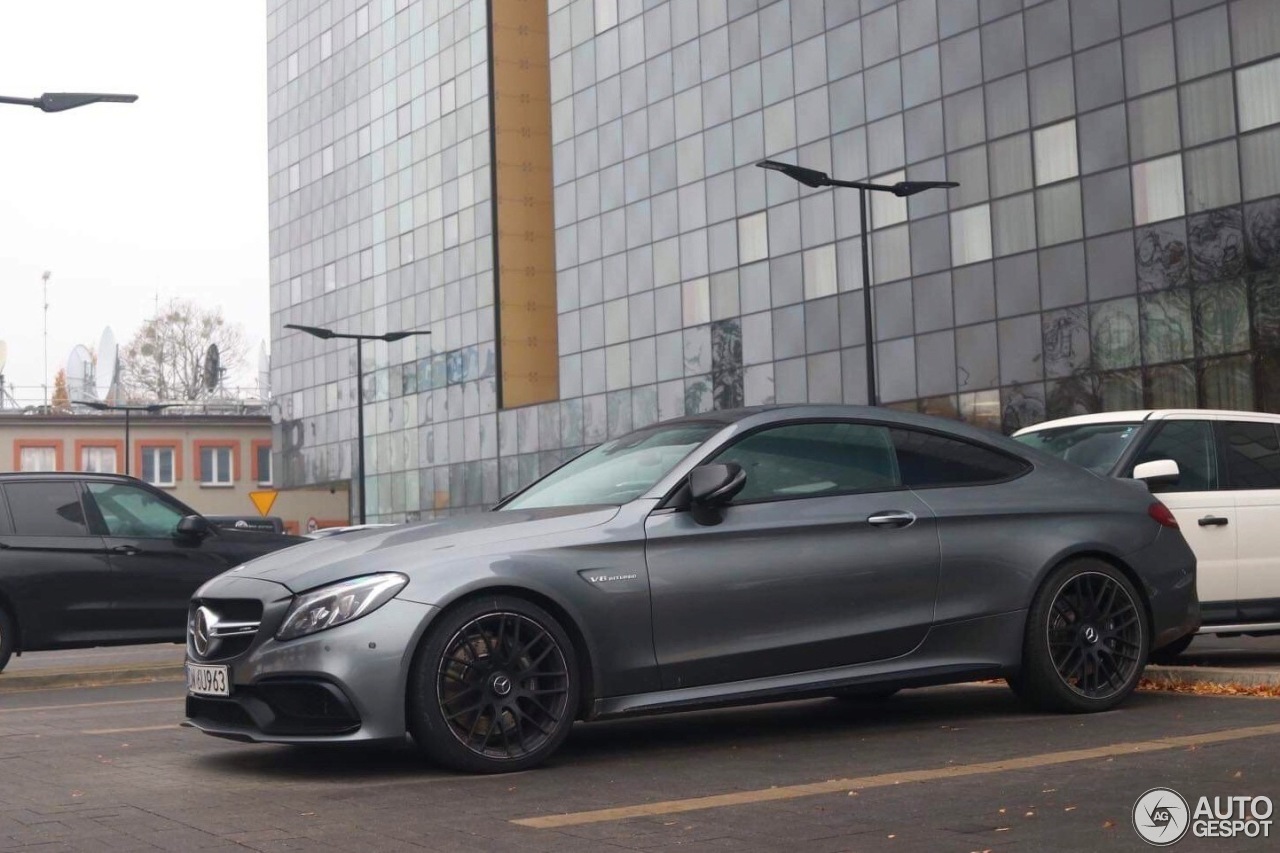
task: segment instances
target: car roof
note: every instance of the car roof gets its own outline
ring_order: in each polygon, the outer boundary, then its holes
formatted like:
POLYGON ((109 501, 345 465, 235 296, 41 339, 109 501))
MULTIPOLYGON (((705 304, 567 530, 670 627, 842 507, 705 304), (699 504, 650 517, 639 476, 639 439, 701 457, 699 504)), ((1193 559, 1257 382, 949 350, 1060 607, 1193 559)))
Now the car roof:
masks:
POLYGON ((1147 410, 1130 410, 1089 414, 1046 421, 1018 430, 1014 435, 1021 435, 1047 429, 1094 424, 1127 423, 1149 420, 1178 419, 1233 420, 1248 420, 1265 422, 1280 423, 1280 415, 1270 413, 1208 409, 1149 409, 1147 410))
POLYGON ((29 479, 52 480, 65 480, 91 478, 97 480, 104 480, 125 483, 144 483, 138 478, 121 474, 71 471, 48 471, 46 472, 0 472, 0 481, 9 480, 29 479))

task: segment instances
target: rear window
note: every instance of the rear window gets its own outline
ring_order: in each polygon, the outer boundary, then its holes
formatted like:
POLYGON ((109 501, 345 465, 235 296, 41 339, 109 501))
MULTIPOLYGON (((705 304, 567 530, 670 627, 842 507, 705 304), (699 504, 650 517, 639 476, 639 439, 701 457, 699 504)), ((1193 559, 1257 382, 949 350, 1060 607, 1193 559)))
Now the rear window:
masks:
POLYGON ((902 483, 913 488, 975 485, 1009 480, 1029 470, 1030 464, 1021 459, 964 441, 933 433, 909 429, 896 428, 891 431, 902 483))
POLYGON ((1221 424, 1226 460, 1228 489, 1271 489, 1280 488, 1280 435, 1275 424, 1255 422, 1229 421, 1221 424))
POLYGON ((1110 474, 1117 461, 1139 432, 1141 426, 1140 422, 1112 422, 1043 428, 1013 437, 1019 442, 1100 474, 1110 474))
POLYGON ((8 498, 15 536, 89 536, 77 485, 69 481, 54 482, 18 482, 6 484, 5 490, 8 498))

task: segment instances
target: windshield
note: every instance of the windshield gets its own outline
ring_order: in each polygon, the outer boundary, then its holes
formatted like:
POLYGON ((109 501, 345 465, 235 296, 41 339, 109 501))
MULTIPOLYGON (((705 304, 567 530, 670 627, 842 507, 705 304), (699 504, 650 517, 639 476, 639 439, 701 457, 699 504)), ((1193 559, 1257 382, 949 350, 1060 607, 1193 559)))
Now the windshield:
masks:
POLYGON ((1015 436, 1015 440, 1100 474, 1109 474, 1122 453, 1137 433, 1141 425, 1137 422, 1116 422, 1077 425, 1042 429, 1015 436))
POLYGON ((538 481, 501 508, 502 510, 627 503, 645 493, 693 450, 723 426, 718 424, 688 423, 642 429, 596 447, 538 481))

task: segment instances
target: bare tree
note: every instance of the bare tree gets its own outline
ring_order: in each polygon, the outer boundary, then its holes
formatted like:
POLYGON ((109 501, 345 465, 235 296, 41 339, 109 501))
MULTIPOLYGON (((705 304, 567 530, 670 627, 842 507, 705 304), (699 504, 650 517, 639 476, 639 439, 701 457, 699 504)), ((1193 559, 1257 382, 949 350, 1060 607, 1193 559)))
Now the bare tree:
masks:
POLYGON ((123 382, 131 399, 147 399, 159 401, 187 401, 196 399, 202 394, 206 352, 210 343, 218 346, 222 369, 233 374, 244 364, 247 348, 242 328, 224 319, 220 308, 205 308, 191 301, 176 298, 161 306, 157 314, 145 322, 121 352, 123 382))

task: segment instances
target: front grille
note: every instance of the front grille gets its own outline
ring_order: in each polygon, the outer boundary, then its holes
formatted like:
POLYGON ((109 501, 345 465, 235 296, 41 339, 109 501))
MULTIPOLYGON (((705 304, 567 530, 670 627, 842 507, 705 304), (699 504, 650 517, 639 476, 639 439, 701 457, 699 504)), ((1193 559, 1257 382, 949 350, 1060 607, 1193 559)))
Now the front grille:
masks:
POLYGON ((359 729, 361 722, 358 714, 350 702, 338 687, 328 682, 309 679, 275 679, 237 688, 229 698, 188 695, 186 709, 188 718, 199 724, 218 729, 253 730, 268 735, 291 736, 344 734, 359 729))
POLYGON ((193 599, 189 609, 187 641, 188 652, 193 659, 204 661, 228 660, 242 655, 254 644, 263 616, 263 606, 260 601, 251 599, 193 599), (199 624, 198 615, 201 608, 205 608, 214 618, 212 629, 204 632, 208 635, 208 642, 202 650, 196 636, 205 626, 199 624))

